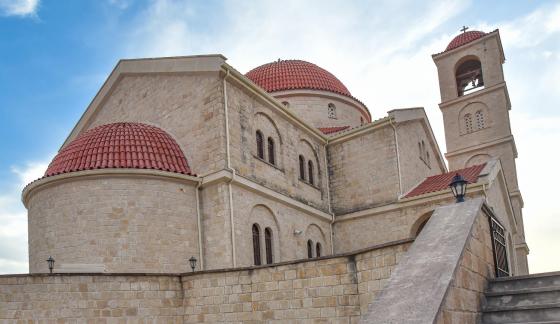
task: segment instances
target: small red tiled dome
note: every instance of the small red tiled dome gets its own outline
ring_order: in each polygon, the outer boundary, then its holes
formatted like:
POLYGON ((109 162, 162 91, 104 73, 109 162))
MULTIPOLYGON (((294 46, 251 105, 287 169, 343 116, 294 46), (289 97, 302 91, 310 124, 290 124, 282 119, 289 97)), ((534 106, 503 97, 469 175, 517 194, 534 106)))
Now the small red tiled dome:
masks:
POLYGON ((332 74, 324 69, 314 64, 300 60, 279 60, 274 62, 268 63, 255 68, 245 74, 245 76, 268 92, 272 92, 285 90, 302 89, 322 90, 336 93, 351 97, 349 90, 345 87, 343 83, 332 74))
POLYGON ((444 51, 448 51, 454 49, 471 42, 480 38, 486 35, 486 33, 479 31, 468 31, 460 34, 455 37, 448 45, 444 51))
POLYGON ((87 131, 80 135, 60 151, 50 164, 45 174, 46 177, 64 173, 94 169, 117 168, 152 169, 192 175, 186 158, 176 141, 168 134, 160 128, 140 123, 120 122, 96 127, 87 131))

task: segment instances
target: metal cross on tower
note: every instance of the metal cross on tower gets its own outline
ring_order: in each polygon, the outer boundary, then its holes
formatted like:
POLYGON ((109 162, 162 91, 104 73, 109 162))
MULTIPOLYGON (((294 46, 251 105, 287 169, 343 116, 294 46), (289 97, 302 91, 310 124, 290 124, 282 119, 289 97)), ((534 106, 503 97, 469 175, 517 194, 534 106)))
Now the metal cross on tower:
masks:
POLYGON ((462 31, 464 33, 470 28, 466 26, 464 26, 459 30, 462 31))

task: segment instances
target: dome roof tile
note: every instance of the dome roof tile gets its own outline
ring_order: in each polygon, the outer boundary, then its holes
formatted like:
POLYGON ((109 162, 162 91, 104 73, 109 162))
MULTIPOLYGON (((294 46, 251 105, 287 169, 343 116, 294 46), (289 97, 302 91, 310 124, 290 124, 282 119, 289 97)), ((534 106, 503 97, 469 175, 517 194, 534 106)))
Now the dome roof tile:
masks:
POLYGON ((245 74, 245 76, 268 92, 298 89, 305 89, 329 91, 347 96, 352 97, 345 85, 332 74, 324 69, 314 64, 300 60, 279 60, 274 62, 268 63, 255 68, 245 74))
POLYGON ((117 168, 153 169, 190 175, 194 175, 190 169, 186 158, 178 144, 169 134, 157 127, 140 123, 120 122, 98 126, 86 131, 71 142, 58 153, 50 164, 44 176, 46 177, 64 173, 94 169, 117 168))

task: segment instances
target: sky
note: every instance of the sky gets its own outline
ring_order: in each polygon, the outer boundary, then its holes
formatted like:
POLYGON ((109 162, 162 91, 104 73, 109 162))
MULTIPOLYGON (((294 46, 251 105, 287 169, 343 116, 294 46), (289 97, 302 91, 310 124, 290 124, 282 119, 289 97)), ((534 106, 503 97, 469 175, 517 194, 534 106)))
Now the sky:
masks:
POLYGON ((396 0, 378 1, 261 1, 83 0, 0 0, 0 273, 27 273, 27 213, 21 202, 21 191, 25 185, 40 176, 119 59, 220 53, 226 56, 229 64, 244 73, 254 67, 279 59, 301 59, 315 63, 336 75, 354 95, 367 105, 375 119, 384 117, 390 109, 421 106, 425 108, 442 151, 446 152, 436 67, 430 55, 442 51, 463 25, 487 32, 499 28, 506 58, 504 71, 512 104, 510 116, 519 156, 517 166, 520 188, 525 203, 524 214, 526 237, 530 249, 529 266, 532 273, 560 270, 560 205, 556 201, 560 172, 556 169, 560 155, 560 1, 520 1, 501 0, 489 1, 396 0))

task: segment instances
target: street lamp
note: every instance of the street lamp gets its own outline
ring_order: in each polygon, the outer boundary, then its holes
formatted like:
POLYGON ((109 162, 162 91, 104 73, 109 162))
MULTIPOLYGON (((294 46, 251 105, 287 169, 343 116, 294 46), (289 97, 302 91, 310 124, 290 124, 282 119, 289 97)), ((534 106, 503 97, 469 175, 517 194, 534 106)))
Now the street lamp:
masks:
POLYGON ((450 182, 449 187, 450 188, 455 198, 457 203, 464 202, 464 197, 466 193, 467 182, 459 173, 455 173, 457 174, 453 177, 451 184, 450 182))
POLYGON ((47 261, 49 270, 52 275, 53 271, 55 261, 53 257, 52 256, 48 256, 50 257, 45 261, 47 261))
POLYGON ((192 270, 194 273, 194 271, 196 267, 197 259, 193 256, 188 260, 189 262, 192 270))

